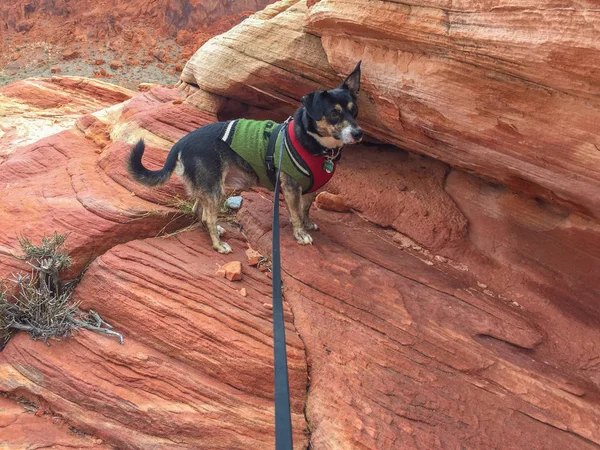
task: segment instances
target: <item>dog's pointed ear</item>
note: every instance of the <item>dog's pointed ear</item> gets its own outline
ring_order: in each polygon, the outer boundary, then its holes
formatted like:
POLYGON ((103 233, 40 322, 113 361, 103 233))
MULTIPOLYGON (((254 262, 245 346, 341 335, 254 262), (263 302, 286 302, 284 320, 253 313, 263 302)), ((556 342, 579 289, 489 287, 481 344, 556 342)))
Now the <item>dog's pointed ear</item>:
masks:
POLYGON ((323 98, 325 94, 325 91, 319 90, 310 93, 302 97, 301 101, 307 112, 310 118, 316 121, 320 120, 324 116, 323 107, 323 98))
POLYGON ((350 91, 351 95, 355 98, 358 96, 360 89, 360 80, 361 72, 360 68, 362 60, 360 60, 357 64, 352 72, 340 86, 340 88, 345 89, 350 91))

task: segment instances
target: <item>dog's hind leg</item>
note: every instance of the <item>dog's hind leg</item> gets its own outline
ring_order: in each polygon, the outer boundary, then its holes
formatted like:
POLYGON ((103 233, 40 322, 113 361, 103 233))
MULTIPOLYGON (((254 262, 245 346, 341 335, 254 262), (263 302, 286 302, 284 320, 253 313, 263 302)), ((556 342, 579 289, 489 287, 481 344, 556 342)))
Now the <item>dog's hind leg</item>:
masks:
POLYGON ((220 253, 226 254, 233 251, 228 244, 219 239, 224 232, 223 228, 217 225, 218 216, 220 209, 220 202, 221 198, 217 196, 211 196, 202 200, 203 208, 202 215, 202 219, 201 219, 209 234, 212 242, 212 247, 220 253))
POLYGON ((221 253, 229 253, 233 251, 227 243, 220 241, 220 237, 224 234, 225 230, 221 226, 217 225, 218 214, 220 209, 220 199, 204 197, 199 197, 196 201, 193 210, 205 229, 207 230, 211 239, 213 248, 221 253))
POLYGON ((283 192, 292 225, 294 236, 297 242, 302 245, 312 244, 313 240, 309 233, 307 233, 303 226, 301 206, 302 188, 296 181, 285 173, 281 172, 281 187, 283 192))
POLYGON ((304 229, 309 231, 312 230, 317 230, 319 229, 318 225, 309 219, 309 211, 316 196, 316 193, 307 193, 309 194, 302 195, 300 203, 301 215, 302 224, 304 229))

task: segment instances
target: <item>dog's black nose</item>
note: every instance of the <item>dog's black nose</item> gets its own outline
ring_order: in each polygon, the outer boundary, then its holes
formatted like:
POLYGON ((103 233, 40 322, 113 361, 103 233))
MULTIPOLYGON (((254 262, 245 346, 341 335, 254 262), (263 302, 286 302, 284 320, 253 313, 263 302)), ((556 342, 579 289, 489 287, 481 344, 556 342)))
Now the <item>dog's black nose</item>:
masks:
POLYGON ((356 140, 361 140, 363 136, 363 134, 362 130, 357 128, 358 129, 353 129, 351 132, 352 137, 356 140))

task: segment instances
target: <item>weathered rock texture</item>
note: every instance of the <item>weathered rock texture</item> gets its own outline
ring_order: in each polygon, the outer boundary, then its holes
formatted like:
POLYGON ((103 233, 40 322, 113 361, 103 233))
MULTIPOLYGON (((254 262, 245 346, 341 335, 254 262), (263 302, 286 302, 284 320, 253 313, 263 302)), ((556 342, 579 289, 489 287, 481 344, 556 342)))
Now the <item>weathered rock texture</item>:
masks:
POLYGON ((473 2, 421 1, 408 4, 393 1, 333 0, 312 1, 307 12, 305 1, 286 0, 264 10, 229 32, 210 41, 194 55, 182 73, 182 81, 194 80, 200 88, 260 107, 283 108, 288 115, 300 96, 320 86, 331 86, 337 74, 348 74, 359 59, 363 60, 361 125, 380 140, 439 159, 452 165, 498 181, 520 191, 569 206, 599 219, 600 215, 600 138, 598 131, 600 105, 596 96, 600 83, 600 31, 600 14, 592 2, 546 2, 536 7, 527 2, 504 6, 495 1, 473 2))
MULTIPOLYGON (((53 231, 70 232, 67 248, 75 259, 69 276, 73 276, 94 259, 74 297, 86 309, 95 309, 125 335, 125 347, 105 336, 82 332, 69 341, 48 346, 17 335, 0 355, 0 390, 22 396, 62 417, 69 425, 117 448, 268 448, 273 446, 272 354, 270 312, 264 305, 270 303, 269 277, 255 268, 245 272, 244 280, 233 284, 215 273, 224 262, 210 248, 208 236, 198 230, 166 239, 156 239, 141 246, 121 247, 117 244, 154 236, 190 225, 191 219, 176 209, 184 192, 176 180, 157 190, 144 189, 130 180, 125 170, 124 157, 140 136, 149 144, 144 162, 152 168, 163 164, 167 149, 184 134, 216 118, 182 103, 177 89, 156 88, 98 112, 81 116, 74 127, 25 146, 15 145, 0 166, 2 205, 0 220, 3 228, 0 273, 2 278, 27 267, 12 255, 19 255, 17 236, 24 235, 36 242, 53 231), (172 273, 168 282, 164 277, 166 272, 172 273), (230 346, 237 341, 239 352, 230 346), (164 258, 163 266, 154 258, 164 258), (173 299, 163 298, 168 291, 173 299), (156 310, 154 319, 147 313, 156 310)), ((307 373, 303 344, 294 331, 288 311, 290 375, 293 397, 295 441, 298 448, 306 445, 304 414, 307 373)), ((244 260, 245 239, 232 227, 227 236, 237 242, 237 252, 228 259, 244 260)), ((17 448, 21 435, 18 428, 11 427, 8 443, 17 448)), ((69 85, 79 79, 53 80, 58 85, 69 85)), ((48 439, 58 446, 62 441, 51 432, 48 439)), ((13 421, 8 411, 0 420, 13 421)), ((37 445, 43 441, 32 435, 31 442, 37 445)), ((114 95, 122 91, 114 86, 114 95)))
MULTIPOLYGON (((437 162, 382 145, 360 146, 345 152, 341 168, 327 190, 342 195, 363 218, 397 232, 387 243, 402 247, 428 264, 455 269, 452 276, 483 292, 482 304, 515 307, 540 334, 540 340, 527 346, 487 332, 473 332, 468 340, 484 346, 503 360, 490 363, 495 369, 509 362, 540 376, 555 370, 561 380, 573 376, 589 389, 584 393, 568 381, 554 393, 561 399, 560 389, 583 399, 592 412, 574 412, 572 418, 597 416, 573 434, 597 443, 589 432, 598 425, 598 325, 600 321, 600 207, 599 106, 595 93, 600 83, 598 41, 599 11, 588 2, 500 5, 495 2, 475 2, 309 1, 288 0, 273 5, 202 47, 185 67, 181 77, 185 89, 201 88, 185 101, 226 119, 239 114, 265 118, 265 110, 280 119, 292 113, 302 95, 314 89, 336 86, 361 58, 363 72, 359 122, 374 139, 435 158, 437 162)), ((488 448, 562 448, 563 443, 545 434, 546 427, 531 426, 511 413, 515 409, 494 399, 477 414, 476 434, 462 434, 463 421, 455 417, 448 429, 433 421, 418 432, 413 447, 436 448, 442 446, 488 448), (499 415, 494 421, 507 425, 494 431, 482 410, 499 415)), ((338 425, 343 413, 325 412, 318 405, 306 411, 315 443, 327 448, 362 446, 373 448, 412 447, 393 433, 384 438, 387 426, 368 428, 364 420, 352 422, 363 433, 338 425)), ((388 270, 405 257, 392 257, 393 249, 380 250, 375 260, 361 247, 381 248, 349 232, 338 231, 346 248, 388 270)), ((385 303, 379 289, 360 279, 361 270, 344 268, 336 259, 334 276, 321 267, 319 274, 338 284, 341 274, 350 273, 344 292, 368 285, 359 297, 385 303)), ((305 340, 308 352, 323 345, 314 338, 315 317, 324 318, 322 310, 313 311, 305 340)), ((388 425, 394 423, 406 398, 386 404, 388 425)), ((402 304, 406 292, 415 290, 394 281, 386 281, 402 304)), ((322 395, 312 387, 309 400, 335 391, 330 371, 322 395)), ((352 410, 363 408, 358 389, 347 391, 352 410)), ((544 423, 572 433, 573 427, 526 413, 544 423)), ((427 308, 421 294, 419 307, 408 313, 413 324, 415 313, 427 308)), ((374 314, 372 303, 360 307, 361 314, 374 314)), ((329 253, 324 250, 304 260, 320 260, 329 253)), ((440 412, 441 403, 432 401, 424 407, 440 412)), ((430 273, 416 281, 426 284, 437 277, 430 273)), ((459 369, 483 375, 488 371, 472 367, 459 369)), ((302 336, 301 314, 295 308, 297 325, 302 336)), ((525 389, 514 389, 510 391, 526 400, 525 389)), ((415 280, 414 275, 398 269, 396 273, 415 280)), ((349 313, 348 301, 344 296, 343 316, 349 313)), ((373 408, 370 404, 364 417, 373 418, 373 408)), ((298 270, 290 269, 289 276, 298 280, 298 270)), ((419 417, 411 416, 412 423, 421 426, 419 417)), ((317 292, 332 292, 319 284, 317 292)), ((443 301, 433 301, 439 313, 443 301)), ((329 322, 323 329, 338 329, 329 322)), ((515 374, 513 384, 524 378, 515 374)), ((294 307, 307 308, 304 301, 294 307)))
MULTIPOLYGON (((18 336, 0 355, 0 389, 24 391, 35 400, 40 399, 78 429, 91 434, 118 448, 144 449, 153 448, 188 448, 266 449, 274 447, 273 423, 274 419, 272 380, 272 327, 269 310, 262 305, 270 302, 270 279, 255 268, 246 273, 243 281, 233 283, 215 275, 215 269, 226 261, 213 253, 208 236, 196 229, 170 238, 157 238, 114 247, 91 265, 74 297, 85 308, 102 312, 103 318, 124 334, 125 346, 104 336, 81 332, 73 339, 47 347, 29 340, 26 335, 18 336), (247 288, 248 297, 239 295, 239 287, 247 288)), ((307 377, 304 347, 293 326, 291 313, 286 311, 288 354, 296 447, 306 446, 303 411, 307 377)), ((239 233, 235 240, 240 255, 243 242, 239 233)))
POLYGON ((193 33, 223 17, 232 16, 242 12, 255 11, 265 6, 269 2, 264 0, 242 0, 234 2, 225 2, 214 0, 180 0, 113 3, 106 0, 72 2, 61 0, 50 2, 35 0, 19 0, 9 5, 3 5, 0 9, 0 18, 5 32, 36 33, 42 37, 49 36, 55 41, 67 41, 70 35, 88 39, 134 32, 136 26, 155 36, 166 33, 175 36, 181 29, 193 33), (51 33, 53 24, 62 34, 51 33))
MULTIPOLYGON (((346 150, 328 190, 344 198, 352 212, 314 211, 319 227, 313 246, 298 247, 282 212, 282 248, 290 375, 296 448, 333 449, 599 449, 600 427, 600 228, 597 215, 598 158, 587 149, 596 139, 591 119, 597 119, 595 31, 584 27, 597 25, 597 13, 582 3, 547 3, 545 7, 516 4, 512 9, 490 2, 383 2, 286 0, 271 6, 199 49, 182 73, 181 91, 158 87, 77 120, 74 127, 23 147, 15 144, 0 163, 0 222, 7 233, 0 236, 0 276, 23 267, 9 255, 16 254, 18 233, 37 239, 54 231, 72 231, 67 245, 76 259, 72 275, 91 262, 75 294, 84 308, 94 309, 126 336, 124 347, 107 337, 83 331, 70 340, 47 347, 18 334, 0 355, 0 389, 15 397, 23 396, 104 445, 116 448, 273 448, 269 277, 245 262, 247 246, 269 255, 271 197, 263 191, 245 194, 244 206, 226 229, 234 254, 224 257, 210 250, 207 235, 198 228, 159 239, 155 235, 190 224, 174 207, 183 191, 177 179, 155 191, 136 186, 124 172, 124 156, 140 136, 149 144, 143 162, 153 168, 163 165, 168 147, 187 131, 213 120, 235 116, 282 118, 294 111, 300 97, 310 90, 337 85, 360 57, 364 60, 360 121, 370 135, 369 142, 346 150), (215 273, 225 262, 243 261, 244 280, 232 283, 215 273), (588 56, 587 66, 574 55, 588 56)), ((14 406, 0 420, 14 420, 14 406)))
POLYGON ((305 93, 323 86, 329 86, 340 81, 327 62, 326 55, 318 37, 304 32, 302 26, 306 12, 306 3, 293 0, 285 0, 269 6, 226 33, 210 40, 191 58, 184 68, 180 80, 186 84, 199 87, 201 91, 185 101, 204 108, 206 93, 237 100, 243 104, 237 106, 231 103, 212 105, 221 116, 245 114, 271 116, 285 117, 297 108, 299 98, 305 93))
MULTIPOLYGON (((564 335, 578 321, 556 314, 552 328, 548 326, 549 318, 518 306, 476 280, 470 270, 429 254, 404 250, 394 242, 394 233, 380 229, 352 214, 318 212, 315 216, 322 229, 313 247, 298 248, 284 224, 282 249, 286 298, 292 307, 296 328, 303 338, 311 364, 311 382, 307 410, 314 448, 418 449, 423 448, 529 448, 533 449, 598 448, 600 415, 597 386, 586 377, 586 370, 575 370, 565 363, 557 348, 584 345, 598 333, 590 327, 587 332, 564 335)), ((241 218, 250 240, 266 253, 270 245, 268 212, 271 203, 259 196, 248 197, 241 218)), ((520 290, 528 302, 545 302, 535 292, 520 290)))
POLYGON ((133 92, 114 85, 108 85, 100 81, 73 77, 57 77, 50 79, 29 79, 13 83, 0 89, 0 159, 17 148, 72 127, 82 114, 93 113, 131 98, 133 92))
POLYGON ((534 6, 526 1, 504 6, 497 1, 419 2, 409 5, 388 1, 365 2, 324 0, 311 7, 307 20, 309 30, 320 35, 329 60, 338 73, 347 71, 358 57, 363 59, 367 96, 373 103, 372 113, 365 117, 369 131, 388 142, 441 159, 451 164, 497 180, 507 185, 550 200, 570 205, 595 217, 600 218, 600 164, 599 105, 596 93, 600 85, 600 12, 594 2, 543 2, 534 6))
POLYGON ((47 448, 55 450, 82 449, 106 450, 112 447, 103 445, 100 439, 90 437, 69 429, 67 425, 62 418, 55 416, 43 409, 39 409, 28 404, 20 404, 13 400, 0 396, 0 448, 12 450, 21 449, 34 449, 47 448))
POLYGON ((60 92, 54 93, 39 80, 23 81, 6 87, 3 92, 6 97, 18 98, 24 109, 45 108, 31 120, 21 117, 3 138, 11 152, 0 166, 0 220, 3 232, 0 236, 0 275, 3 279, 14 269, 24 265, 10 256, 20 253, 16 236, 23 235, 37 241, 55 231, 70 234, 67 247, 75 252, 76 263, 72 271, 76 273, 97 256, 118 243, 126 241, 125 229, 146 237, 179 227, 190 221, 175 209, 157 205, 150 209, 147 203, 135 194, 160 201, 164 204, 173 204, 181 191, 169 186, 153 193, 147 190, 136 191, 125 170, 124 158, 130 147, 123 142, 113 141, 119 134, 128 130, 130 140, 146 135, 149 145, 166 145, 211 119, 191 107, 179 106, 174 110, 172 102, 180 97, 176 90, 162 88, 146 93, 124 103, 119 103, 133 94, 118 87, 74 78, 55 79, 47 84, 60 92), (60 111, 73 114, 79 109, 80 117, 73 128, 62 131, 30 144, 18 146, 19 139, 10 139, 20 129, 33 129, 48 109, 53 108, 52 114, 56 115, 60 111), (81 93, 96 99, 78 104, 76 96, 72 95, 73 86, 88 87, 81 93), (106 106, 111 100, 116 105, 91 114, 80 116, 89 110, 91 104, 106 106), (163 118, 168 118, 166 123, 156 123, 152 116, 158 108, 163 118), (23 86, 41 85, 43 89, 19 89, 23 86), (131 132, 132 124, 137 124, 137 133, 131 132), (153 129, 146 132, 144 126, 153 129), (112 122, 120 118, 120 123, 112 122))

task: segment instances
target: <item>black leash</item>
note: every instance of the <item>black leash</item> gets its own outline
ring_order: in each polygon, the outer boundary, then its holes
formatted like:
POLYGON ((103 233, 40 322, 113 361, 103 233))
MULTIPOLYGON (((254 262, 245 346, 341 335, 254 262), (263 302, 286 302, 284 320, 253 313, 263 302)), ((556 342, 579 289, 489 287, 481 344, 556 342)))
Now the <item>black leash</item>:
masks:
POLYGON ((272 278, 274 358, 275 415, 275 450, 293 450, 293 445, 287 361, 282 295, 280 251, 280 239, 279 216, 280 168, 275 168, 274 151, 277 138, 281 133, 279 149, 279 160, 281 164, 284 143, 286 136, 286 128, 290 119, 274 129, 269 140, 267 153, 265 161, 269 177, 275 186, 272 228, 272 278))

